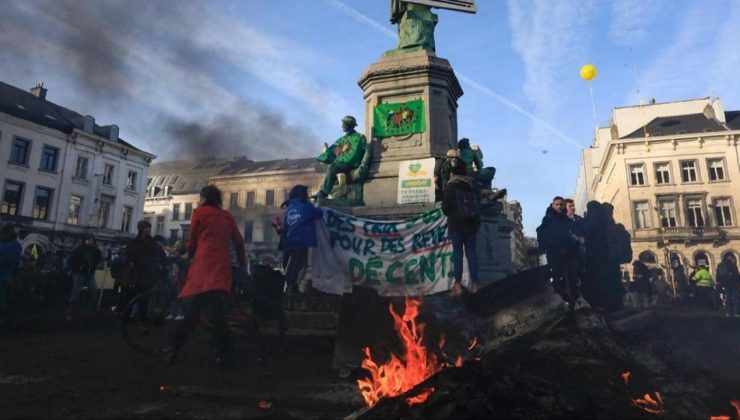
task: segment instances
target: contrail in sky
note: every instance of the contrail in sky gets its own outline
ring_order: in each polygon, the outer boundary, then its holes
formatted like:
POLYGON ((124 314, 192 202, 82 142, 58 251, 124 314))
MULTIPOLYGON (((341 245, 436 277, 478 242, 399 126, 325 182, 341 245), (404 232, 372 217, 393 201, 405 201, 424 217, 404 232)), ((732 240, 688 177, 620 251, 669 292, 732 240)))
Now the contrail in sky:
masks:
MULTIPOLYGON (((580 149, 583 147, 575 140, 562 132, 553 125, 529 112, 514 102, 475 81, 461 73, 456 72, 457 76, 463 81, 478 91, 492 98, 507 107, 517 112, 538 124, 546 128, 554 134, 561 140, 570 145, 580 149)), ((324 0, 328 3, 342 12, 372 27, 386 36, 392 38, 397 36, 396 32, 377 22, 356 10, 348 6, 339 0, 324 0)))

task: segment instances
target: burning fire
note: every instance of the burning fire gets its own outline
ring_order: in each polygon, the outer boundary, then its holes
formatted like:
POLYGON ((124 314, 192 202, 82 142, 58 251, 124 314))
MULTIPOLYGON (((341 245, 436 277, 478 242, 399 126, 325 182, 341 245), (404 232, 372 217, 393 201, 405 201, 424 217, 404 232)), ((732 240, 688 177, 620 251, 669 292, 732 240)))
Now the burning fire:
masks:
MULTIPOLYGON (((661 394, 655 390, 654 396, 649 393, 644 394, 643 398, 631 398, 633 405, 649 413, 656 414, 661 414, 665 413, 663 406, 664 405, 661 394)), ((627 371, 620 374, 626 386, 629 386, 629 379, 631 375, 631 371, 627 371)))
MULTIPOLYGON (((415 323, 419 313, 420 300, 407 298, 403 315, 398 314, 394 311, 393 306, 389 304, 389 310, 394 322, 394 328, 402 343, 402 353, 399 357, 392 353, 387 363, 380 365, 373 361, 370 349, 364 348, 365 357, 361 366, 370 373, 371 377, 367 379, 358 379, 358 385, 367 405, 372 407, 383 398, 398 396, 409 390, 449 365, 449 363, 439 361, 436 355, 425 347, 422 342, 424 325, 415 323)), ((429 387, 417 395, 406 399, 408 405, 423 403, 434 391, 434 387, 429 387)), ((445 343, 445 338, 442 334, 438 344, 441 350, 445 343)), ((459 356, 454 364, 458 367, 462 365, 462 357, 459 356)))
MULTIPOLYGON (((730 404, 735 410, 736 414, 736 420, 740 420, 740 400, 732 400, 731 399, 730 404)), ((727 415, 721 415, 719 416, 712 416, 711 415, 710 420, 731 420, 731 417, 727 415)))

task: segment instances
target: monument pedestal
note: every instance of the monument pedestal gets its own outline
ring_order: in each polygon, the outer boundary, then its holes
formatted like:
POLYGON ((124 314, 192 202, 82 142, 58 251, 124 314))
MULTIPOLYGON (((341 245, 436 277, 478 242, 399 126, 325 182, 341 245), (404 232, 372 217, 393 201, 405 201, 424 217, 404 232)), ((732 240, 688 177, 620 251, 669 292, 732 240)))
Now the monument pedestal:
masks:
POLYGON ((369 139, 374 138, 373 119, 373 110, 376 105, 384 103, 397 103, 420 99, 424 102, 424 117, 426 128, 425 132, 393 137, 371 140, 372 158, 369 174, 364 187, 364 203, 369 206, 391 207, 397 204, 398 165, 400 161, 433 157, 442 158, 449 149, 457 147, 457 100, 464 94, 449 62, 427 51, 422 50, 397 55, 385 55, 377 62, 369 66, 357 82, 364 92, 366 132, 369 139))

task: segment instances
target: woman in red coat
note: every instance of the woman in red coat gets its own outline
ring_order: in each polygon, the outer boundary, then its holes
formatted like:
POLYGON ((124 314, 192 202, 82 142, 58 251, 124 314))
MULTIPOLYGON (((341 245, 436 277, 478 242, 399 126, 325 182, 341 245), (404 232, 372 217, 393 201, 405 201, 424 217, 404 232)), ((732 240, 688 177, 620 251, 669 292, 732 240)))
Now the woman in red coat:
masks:
POLYGON ((191 262, 186 281, 179 295, 184 302, 187 309, 185 319, 173 337, 170 347, 165 350, 164 357, 170 363, 174 362, 177 354, 197 324, 200 314, 204 313, 212 322, 217 340, 219 354, 215 362, 216 366, 227 367, 233 366, 232 342, 223 309, 223 298, 231 291, 232 285, 231 259, 229 249, 230 242, 235 245, 237 258, 241 270, 246 265, 244 241, 230 212, 222 209, 222 199, 221 192, 216 186, 210 185, 201 189, 199 206, 193 213, 188 241, 188 258, 191 262))

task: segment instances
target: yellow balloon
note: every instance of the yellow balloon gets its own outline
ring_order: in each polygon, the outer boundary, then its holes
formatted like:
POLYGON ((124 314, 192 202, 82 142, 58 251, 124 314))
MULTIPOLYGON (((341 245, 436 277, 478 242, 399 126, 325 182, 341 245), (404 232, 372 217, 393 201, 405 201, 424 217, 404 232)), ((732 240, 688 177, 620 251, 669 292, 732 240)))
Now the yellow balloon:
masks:
POLYGON ((587 64, 582 67, 581 66, 580 73, 581 77, 585 80, 590 81, 596 77, 597 75, 597 69, 594 65, 590 64, 587 64))

